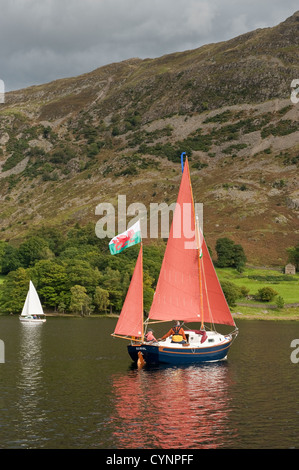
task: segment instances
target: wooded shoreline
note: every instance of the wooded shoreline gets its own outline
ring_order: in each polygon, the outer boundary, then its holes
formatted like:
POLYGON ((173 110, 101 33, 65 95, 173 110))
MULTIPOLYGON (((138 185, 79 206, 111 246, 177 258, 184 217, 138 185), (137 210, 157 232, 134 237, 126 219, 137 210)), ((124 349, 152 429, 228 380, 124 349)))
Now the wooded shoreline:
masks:
MULTIPOLYGON (((282 313, 284 311, 274 312, 259 312, 261 313, 255 312, 251 313, 245 312, 232 312, 232 315, 235 320, 248 320, 277 321, 299 321, 299 307, 293 307, 291 312, 282 313)), ((109 318, 113 318, 118 319, 119 315, 115 313, 99 314, 83 315, 70 313, 46 312, 45 315, 46 317, 67 318, 90 319, 109 318)), ((18 316, 16 313, 11 316, 18 316)), ((10 316, 8 315, 0 315, 1 316, 10 316)))

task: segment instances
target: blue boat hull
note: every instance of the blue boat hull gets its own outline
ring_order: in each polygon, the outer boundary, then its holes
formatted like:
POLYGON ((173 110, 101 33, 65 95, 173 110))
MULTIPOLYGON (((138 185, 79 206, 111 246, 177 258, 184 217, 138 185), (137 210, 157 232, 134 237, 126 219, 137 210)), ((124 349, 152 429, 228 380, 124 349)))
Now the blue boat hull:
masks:
POLYGON ((141 352, 144 359, 147 364, 187 364, 207 362, 218 361, 224 359, 227 355, 232 342, 232 337, 224 343, 218 345, 196 348, 183 348, 144 344, 134 345, 128 345, 128 352, 133 361, 138 361, 138 353, 141 352))

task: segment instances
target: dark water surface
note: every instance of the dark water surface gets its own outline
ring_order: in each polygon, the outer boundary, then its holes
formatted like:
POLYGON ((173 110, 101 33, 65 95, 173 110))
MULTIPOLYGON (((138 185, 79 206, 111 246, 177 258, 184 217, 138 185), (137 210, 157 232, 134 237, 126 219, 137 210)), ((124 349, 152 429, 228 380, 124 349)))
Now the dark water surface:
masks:
POLYGON ((126 350, 127 341, 110 337, 117 320, 106 318, 77 319, 73 318, 48 318, 46 325, 25 326, 15 317, 0 317, 0 339, 5 343, 5 363, 0 365, 0 449, 32 448, 71 449, 186 449, 217 448, 250 449, 299 448, 299 365, 291 361, 291 341, 299 337, 299 322, 238 321, 240 332, 230 351, 227 361, 199 366, 166 367, 138 370, 133 366, 126 350))

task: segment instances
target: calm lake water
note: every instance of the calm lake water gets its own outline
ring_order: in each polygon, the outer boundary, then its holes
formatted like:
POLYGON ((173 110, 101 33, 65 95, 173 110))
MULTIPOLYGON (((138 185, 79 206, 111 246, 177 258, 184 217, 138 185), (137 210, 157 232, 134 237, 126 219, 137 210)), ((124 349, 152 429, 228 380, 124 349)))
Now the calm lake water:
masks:
POLYGON ((37 326, 22 325, 16 317, 0 317, 0 338, 5 344, 5 363, 0 365, 0 449, 37 449, 203 449, 211 448, 250 449, 299 448, 299 365, 291 362, 291 341, 299 337, 299 323, 287 322, 237 321, 240 332, 230 351, 227 361, 199 366, 179 367, 159 367, 139 370, 133 367, 126 350, 127 341, 110 337, 117 320, 106 318, 99 319, 49 318, 46 324, 37 326))

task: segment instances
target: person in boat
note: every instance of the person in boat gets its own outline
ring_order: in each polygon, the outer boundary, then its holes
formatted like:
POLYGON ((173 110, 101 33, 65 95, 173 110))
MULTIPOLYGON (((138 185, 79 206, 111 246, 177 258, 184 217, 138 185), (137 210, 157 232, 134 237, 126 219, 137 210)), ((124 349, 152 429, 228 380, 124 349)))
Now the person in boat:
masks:
POLYGON ((153 331, 152 329, 148 329, 147 334, 146 332, 145 338, 147 342, 155 342, 157 341, 154 335, 153 336, 153 331))
POLYGON ((176 321, 174 326, 160 339, 163 340, 170 336, 172 336, 172 342, 175 343, 182 343, 182 344, 187 342, 187 339, 184 330, 181 325, 179 321, 176 321))

